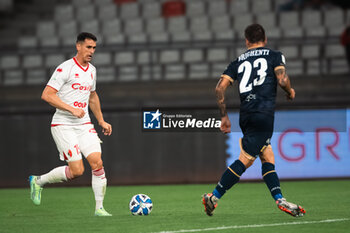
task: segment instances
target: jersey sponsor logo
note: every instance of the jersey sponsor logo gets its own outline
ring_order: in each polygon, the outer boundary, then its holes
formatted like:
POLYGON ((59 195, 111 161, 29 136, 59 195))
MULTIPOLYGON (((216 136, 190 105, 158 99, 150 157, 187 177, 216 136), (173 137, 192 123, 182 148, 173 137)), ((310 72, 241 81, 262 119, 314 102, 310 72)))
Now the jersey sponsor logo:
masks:
POLYGON ((86 102, 82 103, 82 102, 75 101, 73 104, 75 107, 84 108, 88 105, 87 104, 86 102))
POLYGON ((72 83, 72 88, 75 90, 85 91, 89 91, 91 90, 91 86, 87 85, 85 86, 79 83, 74 83, 73 85, 72 83))
POLYGON ((62 68, 58 68, 57 71, 58 72, 62 72, 63 71, 62 68))
POLYGON ((250 94, 246 97, 245 101, 249 102, 254 99, 256 99, 256 94, 250 94))

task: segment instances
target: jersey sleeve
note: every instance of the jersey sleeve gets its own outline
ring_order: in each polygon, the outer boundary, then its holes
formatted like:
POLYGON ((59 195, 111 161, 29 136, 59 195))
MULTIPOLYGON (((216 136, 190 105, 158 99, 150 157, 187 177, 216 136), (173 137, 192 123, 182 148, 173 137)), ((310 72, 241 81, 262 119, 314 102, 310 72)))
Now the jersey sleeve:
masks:
POLYGON ((227 76, 232 79, 229 81, 232 83, 233 81, 237 79, 237 72, 235 68, 235 64, 236 64, 234 60, 233 62, 232 62, 228 65, 226 69, 223 73, 221 77, 226 77, 227 79, 227 76))
POLYGON ((284 66, 286 65, 286 61, 284 56, 281 52, 277 52, 275 60, 274 68, 280 66, 284 66))
POLYGON ((60 66, 58 66, 52 75, 49 81, 48 80, 47 86, 49 86, 59 91, 63 85, 68 79, 68 72, 67 68, 64 68, 60 66))

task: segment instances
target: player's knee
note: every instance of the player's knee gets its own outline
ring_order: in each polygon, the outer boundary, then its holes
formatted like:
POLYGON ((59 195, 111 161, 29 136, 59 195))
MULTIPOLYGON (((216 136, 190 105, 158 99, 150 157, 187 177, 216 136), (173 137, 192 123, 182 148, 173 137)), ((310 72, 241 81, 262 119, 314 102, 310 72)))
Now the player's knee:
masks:
POLYGON ((103 166, 103 162, 101 158, 97 164, 97 169, 101 169, 103 166))
POLYGON ((72 170, 71 171, 73 178, 76 178, 81 176, 84 172, 84 167, 79 167, 81 168, 76 168, 72 170))
POLYGON ((91 165, 92 170, 102 169, 101 168, 103 167, 103 163, 102 159, 100 159, 98 160, 92 164, 91 165))
POLYGON ((250 167, 252 164, 253 166, 254 160, 249 160, 244 163, 244 164, 246 168, 246 169, 250 167))
POLYGON ((243 163, 247 170, 252 164, 253 164, 255 160, 249 157, 249 158, 245 155, 244 155, 241 153, 239 157, 239 160, 243 163))

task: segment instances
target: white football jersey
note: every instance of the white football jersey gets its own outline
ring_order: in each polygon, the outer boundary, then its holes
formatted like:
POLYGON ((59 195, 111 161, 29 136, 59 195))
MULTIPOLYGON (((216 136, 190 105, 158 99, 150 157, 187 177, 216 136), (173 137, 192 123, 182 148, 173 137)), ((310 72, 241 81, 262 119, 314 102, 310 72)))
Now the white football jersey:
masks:
POLYGON ((73 107, 78 108, 82 108, 85 112, 84 118, 78 118, 70 113, 71 112, 61 110, 57 108, 52 120, 51 125, 76 125, 88 123, 90 122, 90 119, 88 109, 89 99, 91 91, 95 91, 96 87, 96 68, 92 65, 89 62, 86 68, 82 67, 74 57, 64 62, 57 67, 50 79, 47 85, 54 89, 58 91, 57 94, 60 99, 65 103, 73 107))

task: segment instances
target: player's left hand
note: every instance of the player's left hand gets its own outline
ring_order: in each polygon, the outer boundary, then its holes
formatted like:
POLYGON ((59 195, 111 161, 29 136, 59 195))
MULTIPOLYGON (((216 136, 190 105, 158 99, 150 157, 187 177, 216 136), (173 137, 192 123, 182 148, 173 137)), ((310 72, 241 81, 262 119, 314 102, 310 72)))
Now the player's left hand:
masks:
POLYGON ((112 132, 112 126, 108 123, 104 121, 102 122, 99 123, 99 124, 102 128, 102 133, 103 131, 104 135, 106 135, 110 136, 112 132))

